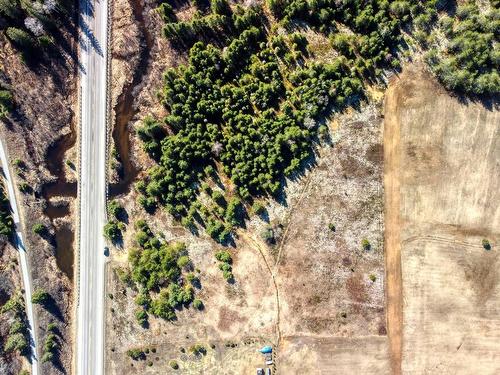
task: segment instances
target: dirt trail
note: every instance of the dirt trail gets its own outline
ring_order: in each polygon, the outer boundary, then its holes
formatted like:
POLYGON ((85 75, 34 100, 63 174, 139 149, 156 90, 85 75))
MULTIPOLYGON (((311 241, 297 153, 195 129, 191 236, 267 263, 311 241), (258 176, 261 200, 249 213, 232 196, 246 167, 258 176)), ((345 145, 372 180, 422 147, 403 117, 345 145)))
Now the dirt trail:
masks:
POLYGON ((401 375, 402 351, 402 329, 403 325, 402 294, 401 249, 400 232, 401 228, 400 211, 400 134, 399 123, 396 110, 397 106, 397 82, 392 82, 385 99, 384 140, 384 177, 385 211, 385 254, 386 274, 387 328, 389 340, 392 371, 393 375, 401 375))
POLYGON ((238 230, 238 237, 240 238, 250 246, 258 251, 263 259, 270 274, 273 284, 275 291, 275 295, 277 307, 276 314, 276 334, 277 336, 275 346, 279 347, 281 343, 282 337, 280 326, 280 304, 279 289, 276 280, 276 275, 273 271, 270 263, 267 259, 265 255, 267 252, 265 248, 261 245, 259 241, 254 238, 243 230, 238 230))

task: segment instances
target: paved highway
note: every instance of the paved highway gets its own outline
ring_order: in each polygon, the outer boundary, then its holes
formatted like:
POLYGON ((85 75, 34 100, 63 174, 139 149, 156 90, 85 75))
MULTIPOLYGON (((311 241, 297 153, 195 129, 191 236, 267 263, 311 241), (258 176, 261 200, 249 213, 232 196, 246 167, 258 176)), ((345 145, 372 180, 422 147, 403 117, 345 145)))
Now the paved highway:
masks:
POLYGON ((103 229, 105 222, 105 196, 106 186, 105 175, 106 159, 105 155, 106 143, 106 78, 107 62, 106 58, 107 40, 107 22, 108 4, 107 0, 80 0, 80 84, 81 92, 80 157, 79 202, 80 206, 78 291, 76 357, 76 374, 81 375, 98 375, 103 373, 104 333, 104 269, 105 265, 103 229))
POLYGON ((10 172, 9 163, 2 143, 0 140, 0 158, 5 178, 8 195, 12 210, 12 215, 15 225, 16 234, 15 232, 16 246, 19 252, 23 283, 23 287, 25 291, 26 309, 26 313, 29 323, 29 327, 31 354, 30 360, 32 365, 31 375, 38 375, 39 371, 39 363, 37 357, 37 346, 35 318, 33 311, 33 306, 31 302, 31 287, 32 289, 31 277, 28 268, 27 256, 21 231, 20 219, 14 187, 10 172))

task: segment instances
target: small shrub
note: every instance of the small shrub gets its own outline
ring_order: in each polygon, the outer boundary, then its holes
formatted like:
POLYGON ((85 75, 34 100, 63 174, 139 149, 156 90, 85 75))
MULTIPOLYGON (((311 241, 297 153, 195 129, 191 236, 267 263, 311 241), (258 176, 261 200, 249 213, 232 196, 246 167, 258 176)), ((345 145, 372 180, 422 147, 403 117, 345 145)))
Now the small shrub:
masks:
POLYGON ((23 193, 25 194, 29 192, 30 190, 30 186, 25 182, 21 182, 19 185, 19 190, 23 193))
POLYGON ((491 245, 488 239, 483 239, 482 241, 482 245, 485 250, 489 250, 491 249, 491 245))
POLYGON ((362 248, 365 250, 369 250, 371 249, 371 245, 369 241, 367 239, 363 239, 361 242, 362 248))
POLYGON ((173 369, 175 370, 179 369, 179 367, 178 362, 174 360, 170 360, 169 362, 169 366, 173 369))
POLYGON ((146 232, 142 231, 138 231, 135 237, 138 244, 142 247, 144 247, 149 239, 150 239, 150 237, 146 232))
POLYGON ((197 286, 200 282, 199 278, 192 272, 191 272, 187 274, 186 275, 186 280, 191 283, 191 285, 197 286))
POLYGON ((23 321, 19 320, 17 320, 13 322, 9 329, 9 335, 13 335, 18 333, 22 333, 26 332, 26 325, 23 321))
POLYGON ((113 200, 108 203, 108 209, 109 213, 117 219, 119 220, 124 214, 125 213, 125 209, 120 205, 118 201, 114 200, 113 200))
POLYGON ((215 192, 214 190, 211 196, 214 201, 215 202, 220 206, 224 206, 226 203, 226 201, 223 194, 220 191, 216 190, 215 192))
POLYGON ((182 256, 178 258, 177 263, 177 264, 179 268, 183 268, 187 266, 190 262, 190 260, 188 256, 182 256))
POLYGON ((377 278, 374 274, 370 274, 369 277, 372 282, 374 282, 378 279, 377 278))
POLYGON ((215 254, 215 258, 219 261, 230 264, 232 263, 232 258, 230 253, 226 250, 221 250, 215 254))
POLYGON ((54 333, 57 329, 57 327, 56 323, 52 322, 47 325, 47 331, 50 332, 54 333))
POLYGON ((137 348, 133 349, 131 349, 127 351, 127 355, 133 359, 133 360, 137 360, 141 359, 141 360, 146 358, 145 352, 141 349, 137 348))
POLYGON ((224 272, 225 271, 230 271, 228 272, 232 271, 232 268, 230 264, 226 263, 222 263, 220 264, 219 265, 219 269, 224 272))
POLYGON ((332 223, 329 223, 328 226, 329 230, 333 232, 337 231, 336 230, 336 226, 332 223))
POLYGON ((42 235, 46 233, 47 231, 47 229, 45 225, 40 223, 36 223, 38 224, 34 224, 32 228, 33 233, 40 235, 42 235))
POLYGON ((117 268, 116 271, 118 277, 121 282, 127 285, 131 284, 132 282, 132 277, 130 271, 127 269, 121 268, 117 268))
POLYGON ((42 356, 42 363, 52 362, 54 358, 54 353, 49 351, 50 352, 44 352, 42 356))
POLYGON ((328 127, 325 125, 321 125, 318 129, 318 133, 324 140, 328 134, 328 127))
POLYGON ((117 242, 121 239, 122 235, 120 228, 117 222, 112 220, 112 221, 108 222, 104 227, 104 234, 105 238, 113 242, 117 242))
POLYGON ((143 309, 140 309, 136 311, 135 314, 136 319, 141 326, 145 326, 146 325, 148 320, 148 316, 147 312, 143 309))
POLYGON ((65 163, 69 168, 73 170, 75 169, 75 165, 71 160, 67 159, 66 158, 65 163))
POLYGON ((34 292, 31 299, 31 302, 35 304, 41 304, 41 305, 46 303, 49 301, 50 297, 49 293, 48 293, 44 290, 40 288, 37 288, 34 292))
POLYGON ((58 346, 58 344, 56 340, 56 336, 52 333, 49 333, 46 338, 45 340, 44 347, 44 352, 54 352, 54 351, 58 346))
POLYGON ((135 299, 135 303, 140 306, 142 306, 147 309, 150 305, 151 303, 151 299, 148 293, 144 291, 142 291, 137 295, 135 299))
POLYGON ((8 353, 15 351, 17 351, 22 354, 23 353, 28 349, 28 343, 26 339, 22 333, 18 333, 13 335, 8 336, 8 337, 4 345, 4 351, 8 353))
POLYGON ((16 159, 13 161, 13 165, 18 168, 21 169, 25 169, 26 165, 21 159, 16 159))
POLYGON ((195 355, 201 354, 204 355, 206 354, 206 348, 201 344, 195 344, 189 348, 189 351, 195 355))
POLYGON ((226 278, 226 281, 230 282, 234 281, 234 276, 232 272, 230 271, 223 271, 223 276, 225 280, 226 278))
POLYGON ((267 226, 262 232, 261 235, 262 239, 269 245, 273 245, 276 243, 276 239, 274 231, 272 227, 271 226, 267 226))
POLYGON ((204 306, 203 302, 199 299, 195 299, 193 302, 193 307, 198 310, 202 310, 204 307, 204 306))
POLYGON ((262 215, 265 211, 265 207, 259 202, 255 202, 252 206, 252 211, 257 215, 262 215))

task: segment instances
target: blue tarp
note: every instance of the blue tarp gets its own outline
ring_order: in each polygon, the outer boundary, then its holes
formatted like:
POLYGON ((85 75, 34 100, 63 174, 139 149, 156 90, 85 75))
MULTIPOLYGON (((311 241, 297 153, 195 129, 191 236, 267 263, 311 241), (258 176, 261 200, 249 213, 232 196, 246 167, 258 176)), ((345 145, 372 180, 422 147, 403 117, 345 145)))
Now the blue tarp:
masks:
POLYGON ((261 353, 265 354, 272 353, 272 347, 270 346, 266 346, 261 349, 260 350, 261 353))

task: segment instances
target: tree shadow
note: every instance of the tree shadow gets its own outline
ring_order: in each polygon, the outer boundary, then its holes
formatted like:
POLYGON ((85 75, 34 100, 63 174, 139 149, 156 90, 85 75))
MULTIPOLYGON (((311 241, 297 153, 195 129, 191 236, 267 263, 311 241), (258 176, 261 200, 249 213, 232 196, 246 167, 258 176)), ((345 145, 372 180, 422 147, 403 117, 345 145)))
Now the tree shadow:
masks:
POLYGON ((261 212, 257 214, 258 217, 265 222, 268 223, 270 222, 269 212, 265 207, 261 212))
POLYGON ((62 322, 64 322, 64 316, 62 312, 54 298, 50 295, 49 294, 47 301, 43 302, 43 307, 52 315, 58 320, 62 322))
POLYGON ((92 30, 89 26, 84 20, 82 15, 80 15, 79 20, 80 29, 86 37, 88 42, 91 44, 86 47, 91 47, 96 51, 99 56, 104 57, 103 50, 98 40, 92 30))
POLYGON ((86 16, 93 17, 94 15, 95 9, 94 4, 92 0, 79 0, 79 9, 80 13, 86 16))

